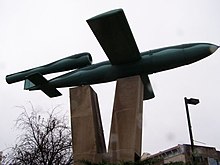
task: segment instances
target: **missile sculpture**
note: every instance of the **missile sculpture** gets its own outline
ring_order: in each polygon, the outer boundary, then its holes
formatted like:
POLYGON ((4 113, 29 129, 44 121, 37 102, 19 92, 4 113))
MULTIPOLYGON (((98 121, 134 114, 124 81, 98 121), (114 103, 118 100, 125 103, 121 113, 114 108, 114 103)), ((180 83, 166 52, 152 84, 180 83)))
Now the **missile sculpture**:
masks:
POLYGON ((162 48, 148 51, 140 53, 124 13, 122 9, 119 9, 110 11, 87 20, 87 22, 107 56, 109 60, 95 64, 91 64, 92 59, 90 53, 84 53, 71 56, 54 62, 43 66, 5 76, 8 83, 12 83, 25 80, 25 84, 24 88, 27 90, 41 90, 50 97, 60 96, 61 94, 56 88, 68 87, 75 86, 88 85, 108 82, 117 80, 117 79, 131 76, 140 75, 144 85, 144 100, 154 98, 154 94, 149 79, 148 75, 158 72, 190 64, 200 60, 214 53, 220 46, 208 43, 196 43, 186 44, 162 48), (74 69, 74 70, 60 76, 47 80, 42 76, 45 74, 64 71, 74 69))

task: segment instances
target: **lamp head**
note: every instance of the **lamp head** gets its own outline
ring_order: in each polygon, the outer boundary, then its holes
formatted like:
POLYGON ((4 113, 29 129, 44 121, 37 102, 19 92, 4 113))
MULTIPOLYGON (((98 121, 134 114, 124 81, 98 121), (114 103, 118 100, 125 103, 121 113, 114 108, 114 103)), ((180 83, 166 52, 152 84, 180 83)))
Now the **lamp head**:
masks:
POLYGON ((185 98, 187 104, 189 104, 196 105, 200 102, 199 99, 191 98, 189 99, 185 98))

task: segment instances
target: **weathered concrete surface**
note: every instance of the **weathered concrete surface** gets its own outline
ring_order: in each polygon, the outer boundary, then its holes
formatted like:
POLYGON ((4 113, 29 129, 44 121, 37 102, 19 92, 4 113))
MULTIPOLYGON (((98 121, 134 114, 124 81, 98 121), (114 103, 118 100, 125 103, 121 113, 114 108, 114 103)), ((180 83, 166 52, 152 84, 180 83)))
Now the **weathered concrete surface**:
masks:
POLYGON ((80 164, 76 162, 79 160, 88 160, 92 162, 101 162, 106 152, 106 148, 104 138, 102 125, 99 108, 97 96, 96 94, 90 86, 81 86, 83 87, 71 88, 70 91, 70 100, 71 120, 72 134, 73 148, 74 158, 75 164, 80 164))
POLYGON ((123 78, 117 80, 116 90, 113 110, 112 119, 111 129, 110 133, 109 148, 108 155, 111 162, 126 161, 134 161, 138 159, 141 155, 142 130, 142 122, 143 100, 143 85, 140 76, 135 76, 133 77, 123 78))

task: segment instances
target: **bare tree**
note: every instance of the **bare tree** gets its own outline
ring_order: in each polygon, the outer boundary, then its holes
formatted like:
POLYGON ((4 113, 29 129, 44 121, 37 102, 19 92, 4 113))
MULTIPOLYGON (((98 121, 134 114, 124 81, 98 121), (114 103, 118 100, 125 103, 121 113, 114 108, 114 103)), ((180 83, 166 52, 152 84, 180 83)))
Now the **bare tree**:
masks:
POLYGON ((17 144, 13 147, 6 158, 7 164, 26 165, 68 165, 73 163, 72 147, 71 130, 67 123, 66 116, 64 116, 61 118, 56 114, 54 110, 46 115, 45 117, 37 111, 31 105, 32 109, 30 115, 25 108, 26 107, 22 107, 24 111, 21 114, 18 118, 16 122, 16 127, 22 130, 22 134, 18 138, 17 144))

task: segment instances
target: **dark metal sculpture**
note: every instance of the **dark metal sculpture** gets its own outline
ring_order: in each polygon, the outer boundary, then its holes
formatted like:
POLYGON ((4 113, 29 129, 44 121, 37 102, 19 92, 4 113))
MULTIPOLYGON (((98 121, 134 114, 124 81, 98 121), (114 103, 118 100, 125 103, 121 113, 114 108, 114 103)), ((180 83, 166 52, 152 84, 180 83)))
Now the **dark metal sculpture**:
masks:
POLYGON ((144 86, 144 99, 149 99, 154 97, 153 91, 149 80, 148 75, 154 73, 174 68, 193 63, 210 55, 220 47, 215 45, 207 43, 198 43, 186 44, 152 50, 140 53, 137 46, 126 18, 122 9, 118 9, 94 17, 88 20, 87 21, 94 34, 108 57, 110 61, 106 61, 91 65, 92 60, 89 53, 84 53, 65 58, 50 64, 35 68, 25 71, 6 76, 6 81, 9 83, 13 83, 18 81, 25 80, 25 89, 30 90, 41 90, 50 97, 60 96, 61 94, 56 88, 85 85, 109 82, 121 78, 137 75, 141 76, 144 86), (75 69, 75 70, 54 78, 50 80, 46 80, 42 75, 71 69, 75 69))

